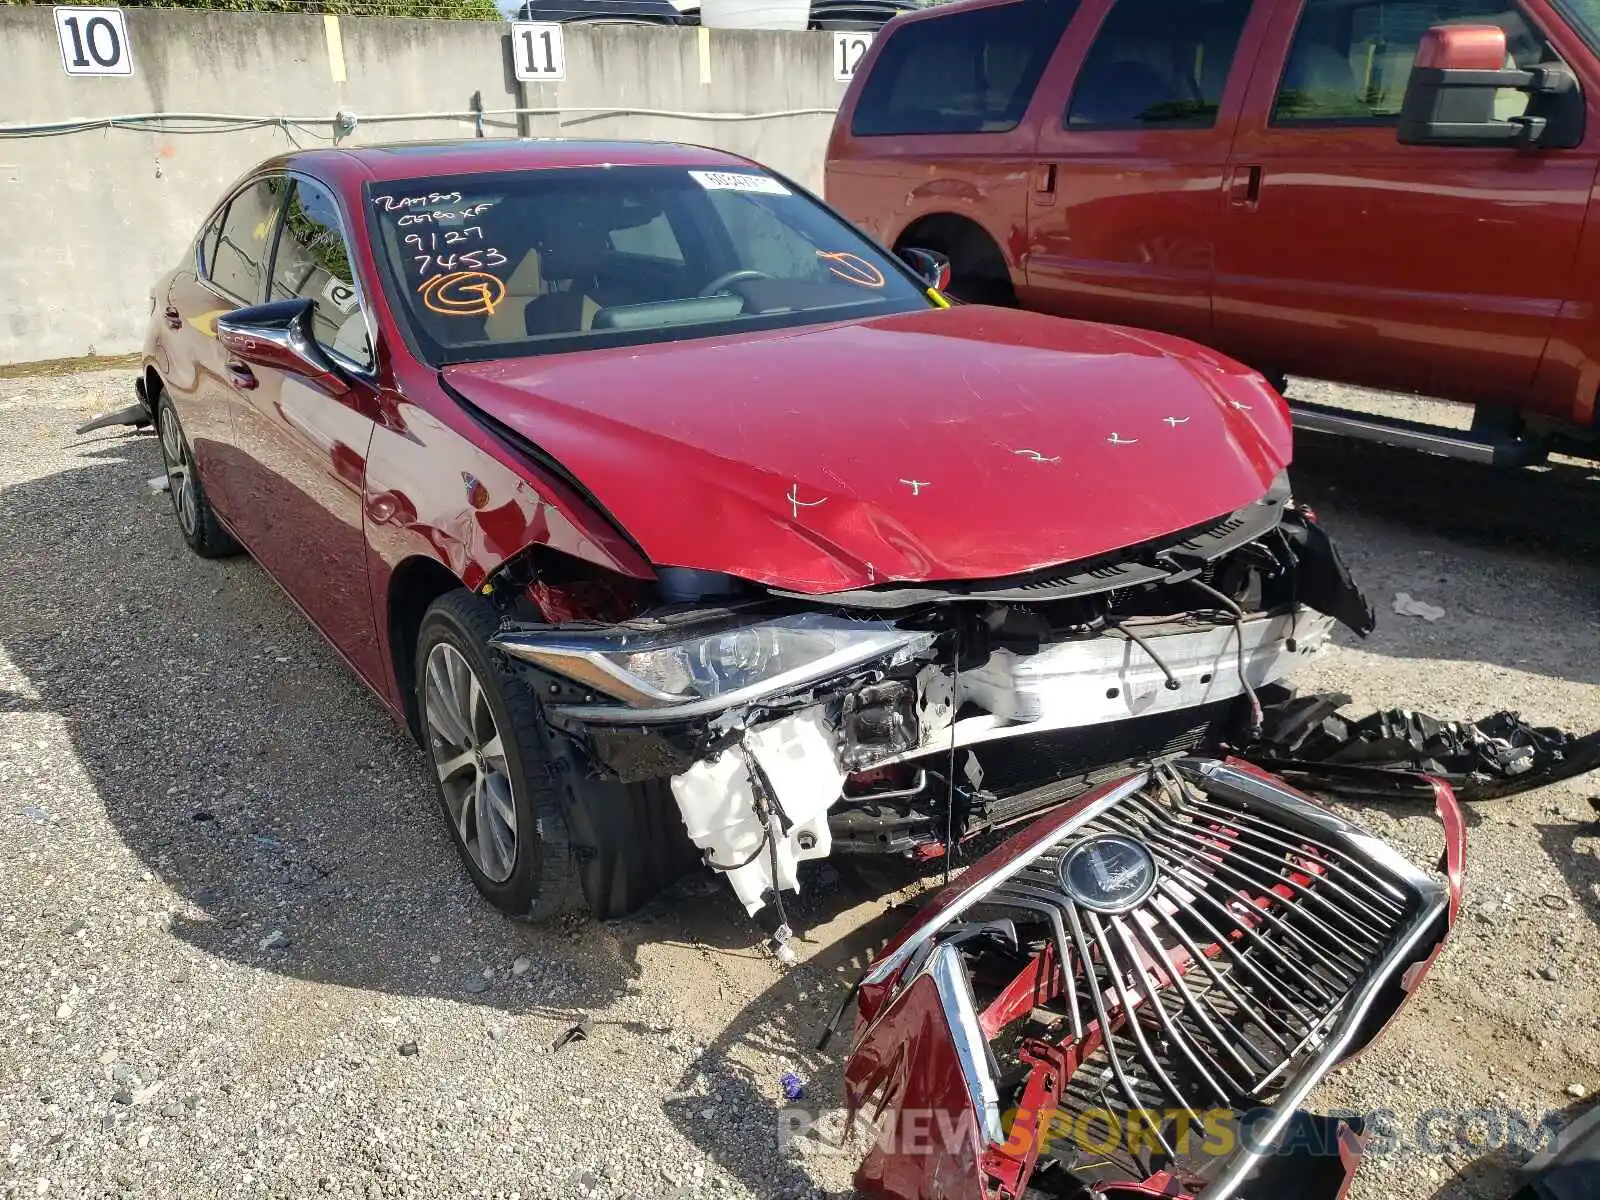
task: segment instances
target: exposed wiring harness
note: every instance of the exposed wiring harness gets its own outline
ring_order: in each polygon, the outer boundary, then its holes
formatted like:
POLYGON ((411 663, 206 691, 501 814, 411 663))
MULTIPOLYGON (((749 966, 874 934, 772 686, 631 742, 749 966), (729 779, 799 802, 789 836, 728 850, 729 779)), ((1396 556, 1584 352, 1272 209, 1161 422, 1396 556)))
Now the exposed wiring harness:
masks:
POLYGON ((1238 679, 1249 701, 1251 714, 1251 732, 1253 736, 1258 735, 1264 724, 1263 710, 1257 694, 1247 677, 1245 661, 1244 630, 1245 613, 1236 602, 1217 589, 1199 579, 1191 579, 1190 583, 1213 598, 1232 614, 1237 644, 1236 662, 1238 679))

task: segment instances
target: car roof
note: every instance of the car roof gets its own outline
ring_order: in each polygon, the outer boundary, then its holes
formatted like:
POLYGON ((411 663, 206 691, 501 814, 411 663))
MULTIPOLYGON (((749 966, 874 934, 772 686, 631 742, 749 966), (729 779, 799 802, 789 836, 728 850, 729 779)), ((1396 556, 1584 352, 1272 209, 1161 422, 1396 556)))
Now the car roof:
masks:
POLYGON ((548 138, 540 139, 474 139, 388 143, 345 148, 314 149, 285 155, 262 166, 298 169, 339 182, 380 181, 488 172, 610 166, 665 166, 748 169, 758 165, 739 156, 710 148, 667 142, 548 138))

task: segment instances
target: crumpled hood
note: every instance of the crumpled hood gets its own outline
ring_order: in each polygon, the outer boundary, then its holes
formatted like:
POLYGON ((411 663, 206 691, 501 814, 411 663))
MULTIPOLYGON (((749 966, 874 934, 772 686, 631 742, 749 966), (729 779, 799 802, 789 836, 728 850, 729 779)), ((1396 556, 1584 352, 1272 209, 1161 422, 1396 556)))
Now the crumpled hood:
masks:
POLYGON ((712 570, 795 591, 820 593, 886 582, 996 578, 1095 556, 1211 520, 1258 498, 1291 458, 1291 425, 1282 403, 1257 375, 1183 339, 1008 310, 960 306, 860 322, 446 367, 443 378, 472 404, 534 443, 586 487, 656 564, 712 570))

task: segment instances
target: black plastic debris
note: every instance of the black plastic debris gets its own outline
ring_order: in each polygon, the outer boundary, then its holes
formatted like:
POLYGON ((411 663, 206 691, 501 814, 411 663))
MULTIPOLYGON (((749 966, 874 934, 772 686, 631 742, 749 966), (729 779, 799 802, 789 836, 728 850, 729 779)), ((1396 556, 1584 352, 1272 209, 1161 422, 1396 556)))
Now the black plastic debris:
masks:
POLYGON ((1600 1106, 1593 1106, 1580 1113, 1557 1137, 1554 1144, 1526 1164, 1521 1173, 1524 1185, 1511 1200, 1600 1200, 1600 1106))
POLYGON ((551 1047, 552 1051, 556 1051, 568 1044, 575 1041, 586 1040, 592 1031, 592 1020, 586 1015, 556 1038, 551 1047))
POLYGON ((1372 605, 1356 584, 1340 553, 1322 528, 1302 509, 1291 508, 1285 511, 1280 531, 1297 564, 1296 585, 1298 597, 1303 603, 1337 620, 1364 638, 1376 628, 1376 618, 1372 605))
POLYGON ((1600 769, 1600 730, 1581 737, 1552 727, 1534 727, 1514 712, 1502 710, 1475 721, 1448 721, 1406 709, 1388 709, 1355 719, 1342 712, 1351 697, 1330 693, 1296 695, 1291 688, 1275 684, 1258 690, 1264 720, 1257 736, 1242 730, 1233 745, 1237 753, 1264 768, 1305 786, 1349 796, 1432 798, 1428 777, 1447 781, 1461 801, 1481 801, 1501 798, 1600 769))
POLYGON ((114 426, 126 426, 141 428, 151 424, 150 416, 142 404, 134 404, 124 409, 102 415, 78 427, 75 432, 79 435, 114 426))

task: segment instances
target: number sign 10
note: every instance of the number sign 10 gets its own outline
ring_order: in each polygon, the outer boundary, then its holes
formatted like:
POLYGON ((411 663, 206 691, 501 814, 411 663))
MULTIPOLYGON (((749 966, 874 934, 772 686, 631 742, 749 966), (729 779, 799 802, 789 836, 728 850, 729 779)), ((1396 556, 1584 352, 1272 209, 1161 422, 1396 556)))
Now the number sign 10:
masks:
POLYGON ((530 23, 515 22, 512 26, 512 49, 515 78, 525 82, 554 82, 564 80, 566 75, 562 26, 558 24, 530 23))
POLYGON ((53 10, 65 70, 70 75, 109 75, 132 76, 133 66, 123 12, 120 8, 56 6, 53 10))
POLYGON ((852 79, 858 65, 873 41, 873 32, 848 31, 835 33, 833 59, 834 76, 837 81, 847 82, 852 79))

